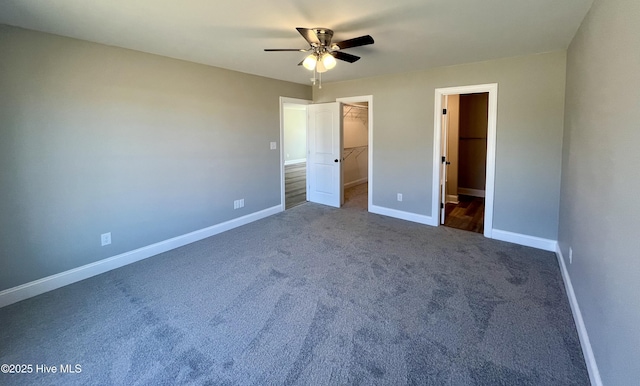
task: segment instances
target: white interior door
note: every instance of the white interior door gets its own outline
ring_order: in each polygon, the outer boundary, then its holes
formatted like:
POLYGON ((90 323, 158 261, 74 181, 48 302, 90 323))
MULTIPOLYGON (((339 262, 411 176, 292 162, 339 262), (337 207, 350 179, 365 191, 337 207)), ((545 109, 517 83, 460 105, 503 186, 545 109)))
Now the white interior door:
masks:
POLYGON ((441 174, 441 178, 440 182, 441 186, 440 201, 440 224, 444 224, 445 220, 446 195, 447 173, 448 139, 448 114, 446 113, 447 105, 447 96, 443 96, 442 129, 441 154, 442 155, 441 174))
POLYGON ((308 183, 309 201, 340 208, 341 202, 342 172, 341 168, 342 150, 342 122, 341 105, 338 101, 333 103, 313 104, 308 106, 308 139, 309 143, 308 166, 308 183))

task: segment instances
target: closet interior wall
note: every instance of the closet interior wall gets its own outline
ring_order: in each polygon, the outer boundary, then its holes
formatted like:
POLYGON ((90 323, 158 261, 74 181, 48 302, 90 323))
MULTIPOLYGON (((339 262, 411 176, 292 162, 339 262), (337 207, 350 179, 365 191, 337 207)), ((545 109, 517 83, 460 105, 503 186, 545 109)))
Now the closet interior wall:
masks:
POLYGON ((343 175, 344 187, 348 188, 368 181, 368 108, 367 104, 359 105, 343 104, 343 175))

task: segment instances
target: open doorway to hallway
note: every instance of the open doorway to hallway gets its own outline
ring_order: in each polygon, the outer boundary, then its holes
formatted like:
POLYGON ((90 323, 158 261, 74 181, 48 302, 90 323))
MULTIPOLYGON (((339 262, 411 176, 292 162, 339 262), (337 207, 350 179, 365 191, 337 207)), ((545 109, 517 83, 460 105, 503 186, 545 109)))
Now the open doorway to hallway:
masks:
POLYGON ((441 145, 441 150, 443 161, 443 179, 441 187, 441 193, 444 203, 441 215, 441 224, 455 228, 484 234, 485 201, 486 181, 488 125, 489 106, 489 92, 482 93, 452 94, 443 96, 443 111, 441 145))
POLYGON ((435 89, 433 159, 432 212, 434 225, 444 224, 446 213, 445 206, 447 195, 445 190, 447 178, 447 149, 443 144, 443 137, 447 134, 445 126, 448 122, 446 111, 447 95, 488 93, 487 114, 485 185, 483 233, 485 237, 492 238, 493 228, 493 215, 496 157, 496 137, 497 113, 498 83, 441 88, 435 89))
POLYGON ((307 108, 309 101, 299 100, 288 98, 282 98, 281 103, 281 123, 282 127, 281 134, 283 169, 283 199, 284 209, 289 209, 303 203, 307 202, 307 161, 308 144, 307 135, 307 108))

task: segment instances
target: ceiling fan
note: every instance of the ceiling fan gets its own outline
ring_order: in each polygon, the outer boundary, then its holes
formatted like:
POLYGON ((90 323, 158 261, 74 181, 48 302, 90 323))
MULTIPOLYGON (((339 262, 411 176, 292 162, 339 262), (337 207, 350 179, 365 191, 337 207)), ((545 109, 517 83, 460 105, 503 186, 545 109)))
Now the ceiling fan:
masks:
POLYGON ((321 74, 335 67, 336 63, 336 59, 352 63, 360 59, 358 56, 342 52, 342 50, 350 48, 373 44, 374 40, 370 35, 366 35, 346 40, 336 43, 331 42, 334 33, 331 29, 325 28, 304 28, 298 27, 297 30, 308 43, 310 47, 305 49, 265 49, 266 52, 288 51, 311 52, 311 54, 298 64, 303 66, 309 70, 314 70, 321 74))

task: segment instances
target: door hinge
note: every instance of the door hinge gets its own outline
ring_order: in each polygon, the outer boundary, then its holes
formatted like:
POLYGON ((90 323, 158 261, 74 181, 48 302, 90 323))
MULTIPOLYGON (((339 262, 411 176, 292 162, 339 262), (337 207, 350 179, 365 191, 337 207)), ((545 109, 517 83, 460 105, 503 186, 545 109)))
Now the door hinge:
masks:
POLYGON ((446 108, 442 110, 442 114, 445 115, 447 114, 447 109, 446 108))
POLYGON ((445 163, 446 161, 446 160, 445 156, 442 156, 441 159, 442 159, 442 163, 445 163))
POLYGON ((441 209, 444 209, 444 203, 441 203, 440 206, 441 209))

